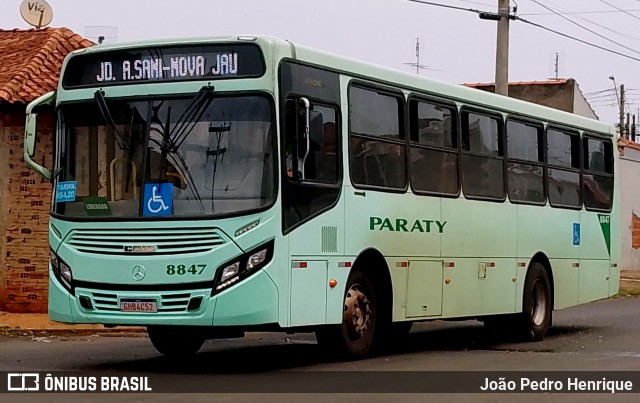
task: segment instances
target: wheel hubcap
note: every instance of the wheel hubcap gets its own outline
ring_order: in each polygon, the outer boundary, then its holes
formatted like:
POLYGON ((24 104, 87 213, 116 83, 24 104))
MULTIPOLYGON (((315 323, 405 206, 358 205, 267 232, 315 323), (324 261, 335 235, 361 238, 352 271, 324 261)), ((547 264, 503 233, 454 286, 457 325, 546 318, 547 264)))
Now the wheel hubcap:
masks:
POLYGON ((371 323, 371 307, 369 299, 358 284, 355 284, 350 287, 346 294, 344 306, 344 321, 349 337, 353 340, 359 339, 365 335, 371 323))
POLYGON ((544 289, 543 285, 537 280, 534 284, 532 292, 532 301, 531 318, 533 323, 537 326, 539 326, 543 324, 546 314, 546 301, 544 289))

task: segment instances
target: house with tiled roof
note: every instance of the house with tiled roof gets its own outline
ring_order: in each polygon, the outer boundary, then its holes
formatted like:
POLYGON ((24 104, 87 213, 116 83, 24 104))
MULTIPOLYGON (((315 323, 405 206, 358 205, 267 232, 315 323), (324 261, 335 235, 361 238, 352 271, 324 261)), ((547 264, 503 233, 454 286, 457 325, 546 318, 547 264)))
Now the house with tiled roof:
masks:
MULTIPOLYGON (((595 112, 588 102, 575 79, 570 78, 568 79, 557 79, 540 81, 510 82, 508 88, 510 98, 511 97, 546 106, 594 119, 599 119, 595 112)), ((465 83, 464 85, 470 87, 491 92, 495 92, 495 83, 465 83)))
MULTIPOLYGON (((48 216, 50 208, 51 184, 39 178, 32 170, 28 169, 23 160, 23 139, 26 105, 40 96, 56 89, 59 75, 64 58, 70 51, 91 46, 92 42, 66 28, 46 28, 35 30, 0 30, 0 309, 12 312, 47 312, 48 257, 48 216)), ((47 166, 51 166, 53 116, 41 116, 38 121, 39 127, 38 145, 36 158, 47 166)))

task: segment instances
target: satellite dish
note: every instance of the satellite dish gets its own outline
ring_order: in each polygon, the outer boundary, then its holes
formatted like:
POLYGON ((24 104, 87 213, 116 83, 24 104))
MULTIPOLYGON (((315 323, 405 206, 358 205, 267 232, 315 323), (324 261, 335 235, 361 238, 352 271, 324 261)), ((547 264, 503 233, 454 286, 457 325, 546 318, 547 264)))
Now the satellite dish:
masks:
POLYGON ((48 25, 52 22, 53 16, 52 7, 44 0, 23 0, 20 6, 20 13, 23 19, 29 24, 39 29, 48 25))

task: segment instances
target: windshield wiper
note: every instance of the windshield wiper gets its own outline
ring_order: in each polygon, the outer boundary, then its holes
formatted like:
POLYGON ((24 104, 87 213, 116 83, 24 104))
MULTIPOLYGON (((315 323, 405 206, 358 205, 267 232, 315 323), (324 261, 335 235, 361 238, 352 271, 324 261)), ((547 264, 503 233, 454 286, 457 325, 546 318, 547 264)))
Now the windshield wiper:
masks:
POLYGON ((186 139, 193 128, 200 120, 214 99, 214 87, 210 86, 203 86, 180 117, 179 117, 173 130, 170 132, 168 137, 174 151, 177 151, 186 139))
POLYGON ((166 122, 162 122, 158 116, 159 111, 163 102, 153 108, 152 122, 158 124, 160 129, 152 129, 160 133, 162 137, 162 143, 155 140, 150 140, 159 145, 161 153, 161 171, 164 172, 161 176, 165 176, 167 168, 163 165, 168 158, 170 152, 174 164, 179 165, 190 189, 194 196, 198 201, 202 210, 204 211, 204 206, 196 185, 192 175, 189 171, 187 163, 178 151, 180 147, 185 140, 204 114, 214 99, 214 87, 209 85, 202 87, 179 118, 174 126, 173 130, 171 130, 171 108, 169 107, 167 113, 166 122))
POLYGON ((94 94, 94 99, 103 117, 107 123, 114 131, 114 137, 120 149, 129 149, 129 146, 126 141, 123 135, 118 128, 110 112, 104 96, 104 91, 97 90, 94 94))

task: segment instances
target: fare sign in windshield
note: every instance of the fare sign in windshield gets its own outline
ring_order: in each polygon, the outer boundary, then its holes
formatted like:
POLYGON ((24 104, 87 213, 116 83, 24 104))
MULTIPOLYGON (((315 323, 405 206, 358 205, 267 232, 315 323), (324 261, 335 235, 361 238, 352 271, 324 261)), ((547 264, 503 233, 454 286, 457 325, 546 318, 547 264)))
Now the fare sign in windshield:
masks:
POLYGON ((124 49, 78 55, 70 59, 63 74, 62 84, 66 88, 131 84, 137 83, 219 79, 227 78, 258 77, 264 74, 265 69, 262 54, 258 46, 250 44, 234 44, 232 45, 212 45, 173 47, 154 47, 138 49, 124 49))

